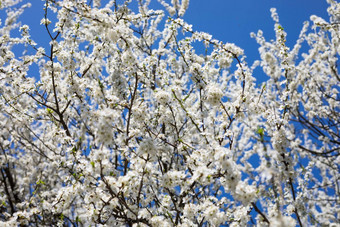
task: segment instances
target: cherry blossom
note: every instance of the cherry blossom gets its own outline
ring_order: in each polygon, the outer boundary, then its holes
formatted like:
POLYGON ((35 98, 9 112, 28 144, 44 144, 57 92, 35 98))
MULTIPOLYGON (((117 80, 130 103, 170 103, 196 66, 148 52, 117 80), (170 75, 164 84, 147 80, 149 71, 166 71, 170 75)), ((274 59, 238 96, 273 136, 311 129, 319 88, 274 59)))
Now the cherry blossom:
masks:
POLYGON ((340 166, 339 126, 340 98, 339 56, 340 52, 339 26, 340 4, 333 0, 327 0, 329 19, 312 15, 309 22, 305 22, 298 39, 292 48, 286 45, 287 35, 275 9, 270 9, 276 38, 268 42, 263 31, 251 34, 259 46, 260 59, 252 63, 247 62, 243 49, 231 43, 224 43, 201 31, 196 31, 182 17, 189 8, 189 0, 158 0, 163 9, 150 9, 151 0, 126 1, 46 0, 40 27, 50 37, 47 45, 36 42, 31 38, 29 22, 20 21, 20 16, 29 5, 18 1, 0 0, 0 12, 6 14, 4 21, 0 21, 0 166, 0 226, 26 225, 35 226, 243 226, 250 224, 261 226, 339 226, 340 200, 339 170, 340 166), (253 71, 259 67, 269 78, 259 85, 253 71), (200 55, 199 44, 208 51, 200 55))

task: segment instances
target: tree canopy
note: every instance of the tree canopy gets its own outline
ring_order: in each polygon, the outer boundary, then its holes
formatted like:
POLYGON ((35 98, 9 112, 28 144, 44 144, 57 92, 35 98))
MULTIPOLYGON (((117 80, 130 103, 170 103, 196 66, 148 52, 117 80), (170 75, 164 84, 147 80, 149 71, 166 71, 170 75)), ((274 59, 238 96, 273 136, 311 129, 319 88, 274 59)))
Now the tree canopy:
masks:
POLYGON ((242 48, 230 43, 224 43, 203 32, 193 30, 183 19, 190 0, 159 0, 163 9, 151 9, 149 0, 45 0, 45 14, 41 21, 42 32, 47 32, 50 38, 48 47, 35 42, 30 36, 30 27, 19 17, 30 4, 14 0, 0 0, 0 14, 6 13, 5 20, 0 21, 0 225, 16 226, 240 226, 336 226, 340 224, 340 79, 339 72, 340 36, 340 4, 333 0, 327 0, 329 17, 324 19, 313 15, 310 22, 306 22, 293 49, 286 45, 286 33, 275 9, 271 9, 275 34, 275 40, 266 40, 262 31, 252 34, 259 47, 260 59, 252 63, 247 62, 242 48), (269 79, 258 85, 253 71, 260 67, 269 79))

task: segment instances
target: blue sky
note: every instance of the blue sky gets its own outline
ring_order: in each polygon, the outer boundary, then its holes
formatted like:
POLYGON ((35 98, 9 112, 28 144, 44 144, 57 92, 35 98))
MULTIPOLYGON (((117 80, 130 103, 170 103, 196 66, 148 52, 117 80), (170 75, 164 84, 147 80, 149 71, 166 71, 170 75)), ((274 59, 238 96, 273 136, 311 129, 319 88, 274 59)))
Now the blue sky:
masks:
MULTIPOLYGON (((193 29, 210 33, 214 37, 225 42, 229 42, 234 43, 246 50, 246 56, 252 57, 257 51, 256 41, 249 37, 250 32, 255 32, 260 29, 263 30, 266 37, 270 38, 274 38, 273 27, 273 23, 270 16, 270 8, 275 7, 279 14, 281 23, 288 34, 288 45, 293 45, 298 36, 304 21, 309 20, 310 15, 314 14, 326 18, 328 14, 326 10, 328 5, 325 0, 208 0, 190 0, 189 8, 184 17, 188 23, 193 24, 193 29)), ((41 7, 43 3, 41 0, 33 0, 31 9, 27 10, 24 15, 23 22, 30 25, 33 32, 32 36, 40 39, 42 34, 38 30, 43 31, 40 21, 43 17, 44 13, 41 7)))
MULTIPOLYGON (((243 49, 249 65, 259 58, 258 48, 259 46, 254 39, 249 36, 251 32, 256 32, 260 29, 264 32, 265 39, 270 40, 275 38, 274 27, 274 23, 271 17, 270 8, 276 8, 280 18, 280 22, 287 34, 287 45, 292 48, 294 45, 301 31, 304 21, 309 20, 310 16, 314 14, 322 17, 328 20, 328 15, 327 11, 328 3, 324 0, 208 0, 191 0, 189 8, 184 17, 187 22, 193 25, 193 30, 203 31, 211 34, 215 38, 224 42, 234 43, 243 49)), ((263 82, 268 79, 259 67, 254 73, 258 84, 263 82)))
MULTIPOLYGON (((328 6, 326 0, 208 0, 190 0, 189 8, 185 14, 184 18, 188 23, 193 25, 194 30, 210 33, 214 38, 225 42, 234 43, 243 49, 246 56, 248 64, 251 65, 253 61, 259 59, 258 49, 258 45, 254 39, 249 36, 251 32, 256 32, 260 29, 264 32, 264 36, 269 40, 274 38, 274 33, 273 29, 274 25, 270 15, 270 8, 276 7, 280 18, 280 22, 287 33, 287 46, 293 47, 302 27, 304 21, 309 20, 310 16, 314 14, 322 17, 328 20, 327 8, 328 6)), ((42 46, 47 47, 50 40, 48 35, 43 25, 39 24, 44 15, 43 6, 45 1, 37 0, 31 0, 32 7, 26 10, 20 19, 23 24, 28 24, 31 29, 32 39, 42 46)), ((258 83, 264 82, 267 78, 263 75, 262 70, 258 69, 255 71, 258 83)), ((161 7, 157 0, 152 0, 151 6, 161 7)), ((0 10, 0 18, 4 19, 4 14, 0 10)), ((117 0, 117 2, 123 2, 123 0, 117 0)), ((23 0, 24 4, 28 0, 23 0)), ((131 1, 136 2, 136 0, 131 1)), ((170 0, 165 1, 170 2, 170 0)))
POLYGON ((254 39, 250 38, 250 32, 256 32, 260 29, 264 31, 264 34, 267 39, 274 39, 274 34, 273 30, 274 24, 271 18, 270 8, 277 8, 281 23, 288 35, 286 44, 292 47, 298 37, 304 21, 309 20, 310 15, 314 14, 327 19, 327 9, 328 5, 326 0, 208 0, 191 0, 189 8, 185 16, 186 21, 194 25, 193 28, 197 30, 208 32, 221 41, 234 43, 244 49, 249 60, 253 60, 258 58, 258 54, 257 50, 258 46, 254 39))
MULTIPOLYGON (((310 15, 317 15, 327 19, 328 14, 326 10, 328 5, 326 0, 208 0, 190 0, 190 4, 184 18, 188 23, 192 24, 194 30, 210 33, 215 38, 224 42, 234 43, 245 50, 247 57, 248 64, 252 64, 253 60, 259 59, 258 46, 255 40, 249 37, 251 32, 256 32, 260 29, 264 31, 264 35, 268 41, 274 38, 273 28, 274 24, 270 16, 270 8, 275 7, 279 15, 281 23, 288 35, 287 40, 287 46, 293 47, 302 27, 304 21, 309 20, 310 15)), ((22 18, 23 23, 30 25, 32 38, 38 43, 44 46, 48 44, 49 40, 46 32, 40 22, 43 17, 44 13, 42 9, 43 1, 37 0, 33 0, 31 8, 25 12, 22 18)), ((259 82, 265 80, 265 78, 258 78, 259 82)), ((152 5, 159 7, 158 3, 152 5)))

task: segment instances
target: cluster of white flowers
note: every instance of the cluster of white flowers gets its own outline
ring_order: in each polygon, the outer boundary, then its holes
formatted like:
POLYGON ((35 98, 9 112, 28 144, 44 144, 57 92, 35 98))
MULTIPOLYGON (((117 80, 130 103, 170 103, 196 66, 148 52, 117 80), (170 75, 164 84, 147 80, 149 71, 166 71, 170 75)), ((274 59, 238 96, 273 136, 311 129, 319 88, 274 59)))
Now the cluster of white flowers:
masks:
POLYGON ((155 96, 157 100, 160 104, 165 105, 171 100, 171 96, 170 96, 169 92, 162 90, 158 91, 157 92, 155 95, 155 96))
POLYGON ((157 149, 155 145, 153 140, 150 138, 145 138, 147 139, 143 139, 143 140, 140 144, 138 149, 138 153, 142 155, 146 154, 148 155, 152 155, 152 156, 156 154, 157 153, 157 149))
POLYGON ((212 105, 218 105, 220 103, 221 99, 222 98, 224 94, 223 95, 222 89, 220 89, 218 84, 211 84, 206 88, 207 90, 207 101, 212 105))
POLYGON ((40 24, 43 25, 48 25, 52 23, 48 18, 43 18, 42 20, 41 18, 40 24))

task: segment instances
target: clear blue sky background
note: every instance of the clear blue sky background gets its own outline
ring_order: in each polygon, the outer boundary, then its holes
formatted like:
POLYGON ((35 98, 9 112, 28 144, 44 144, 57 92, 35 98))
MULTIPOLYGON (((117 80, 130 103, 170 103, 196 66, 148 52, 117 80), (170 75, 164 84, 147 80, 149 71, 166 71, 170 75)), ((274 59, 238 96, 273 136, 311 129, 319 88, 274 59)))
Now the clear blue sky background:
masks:
POLYGON ((193 24, 195 29, 207 32, 211 34, 216 38, 224 42, 229 42, 234 43, 244 49, 250 61, 258 58, 257 44, 254 39, 249 37, 251 32, 256 32, 260 29, 264 31, 264 34, 267 39, 271 39, 275 38, 273 30, 274 24, 271 18, 270 8, 276 8, 280 18, 280 22, 288 34, 287 41, 287 45, 292 47, 298 37, 304 21, 309 20, 309 17, 313 14, 320 16, 327 19, 327 9, 328 5, 326 0, 191 0, 189 8, 184 18, 190 23, 193 24))
MULTIPOLYGON (((257 32, 260 28, 264 33, 266 40, 275 39, 274 27, 274 23, 271 17, 270 8, 276 8, 280 18, 280 22, 287 34, 287 45, 292 48, 296 42, 302 28, 304 21, 309 20, 310 16, 314 14, 323 17, 328 21, 328 15, 327 11, 328 3, 324 0, 191 0, 188 10, 184 18, 188 23, 193 24, 193 29, 208 32, 215 38, 224 42, 234 43, 244 49, 248 64, 251 65, 253 61, 259 59, 258 45, 254 39, 249 36, 251 32, 257 32)), ((255 72, 258 84, 267 79, 263 74, 262 70, 257 69, 255 72)))
MULTIPOLYGON (((254 60, 259 59, 258 49, 258 45, 254 39, 250 38, 250 32, 256 32, 260 29, 264 31, 264 34, 267 40, 274 38, 273 28, 274 24, 270 16, 270 8, 275 7, 279 15, 281 23, 288 35, 287 40, 287 45, 293 47, 302 27, 304 21, 309 20, 310 15, 317 15, 327 19, 328 15, 326 10, 328 6, 326 0, 190 0, 189 8, 184 18, 188 23, 193 24, 193 29, 199 31, 203 31, 211 34, 215 38, 224 42, 234 43, 244 49, 247 56, 248 62, 250 65, 254 60)), ((43 1, 39 0, 32 0, 32 7, 26 11, 22 17, 23 24, 30 24, 32 37, 36 42, 44 46, 48 45, 49 39, 46 31, 40 23, 40 21, 43 17, 44 13, 42 9, 43 1)), ((154 2, 153 6, 160 7, 156 0, 151 0, 154 2)), ((262 75, 259 82, 265 79, 262 75)), ((122 3, 122 0, 117 1, 122 3)))

